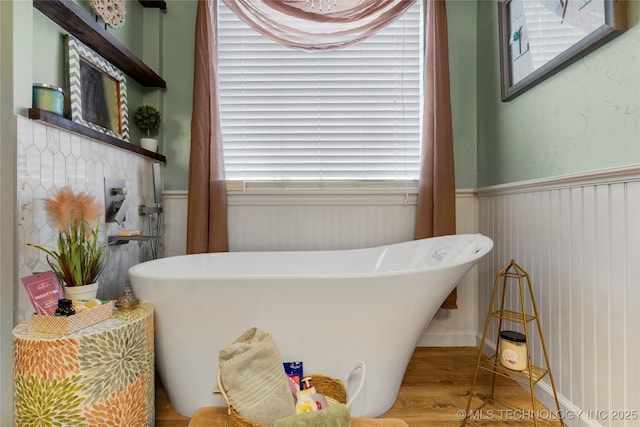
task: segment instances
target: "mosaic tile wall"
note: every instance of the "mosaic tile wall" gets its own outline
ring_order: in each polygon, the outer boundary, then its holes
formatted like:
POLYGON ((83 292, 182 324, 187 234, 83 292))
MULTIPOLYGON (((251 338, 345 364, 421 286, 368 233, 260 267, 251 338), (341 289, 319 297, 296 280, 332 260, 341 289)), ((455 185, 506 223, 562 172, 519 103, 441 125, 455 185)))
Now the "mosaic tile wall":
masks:
MULTIPOLYGON (((104 201, 104 178, 123 178, 127 189, 128 210, 122 227, 113 221, 101 229, 105 242, 108 235, 115 235, 119 229, 132 229, 141 230, 142 234, 149 234, 149 226, 155 229, 157 218, 153 216, 138 216, 138 206, 154 204, 152 161, 146 157, 77 135, 18 115, 16 121, 18 149, 17 230, 18 278, 28 276, 36 272, 49 270, 43 252, 25 245, 31 242, 54 246, 57 233, 47 222, 42 202, 56 189, 68 185, 77 190, 95 195, 99 201, 104 201)), ((128 279, 127 273, 129 268, 138 263, 152 258, 151 244, 147 241, 139 242, 133 241, 126 244, 107 247, 108 264, 99 281, 98 299, 115 299, 122 293, 128 279)), ((16 322, 20 322, 30 317, 33 309, 22 284, 19 280, 16 284, 17 294, 16 322)), ((162 256, 162 244, 157 249, 162 256)))

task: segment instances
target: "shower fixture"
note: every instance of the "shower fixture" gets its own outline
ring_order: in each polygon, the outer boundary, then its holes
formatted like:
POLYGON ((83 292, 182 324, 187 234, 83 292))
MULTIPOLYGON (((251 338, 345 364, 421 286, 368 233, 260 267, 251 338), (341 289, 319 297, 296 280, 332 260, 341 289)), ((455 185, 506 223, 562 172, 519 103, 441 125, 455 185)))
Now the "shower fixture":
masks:
POLYGON ((158 214, 163 212, 163 209, 161 204, 157 204, 154 206, 139 205, 138 211, 140 216, 143 216, 151 214, 158 214))
POLYGON ((128 203, 126 199, 127 191, 124 180, 119 178, 105 178, 104 182, 105 206, 105 220, 107 223, 111 222, 115 222, 121 225, 124 223, 128 207, 128 203))

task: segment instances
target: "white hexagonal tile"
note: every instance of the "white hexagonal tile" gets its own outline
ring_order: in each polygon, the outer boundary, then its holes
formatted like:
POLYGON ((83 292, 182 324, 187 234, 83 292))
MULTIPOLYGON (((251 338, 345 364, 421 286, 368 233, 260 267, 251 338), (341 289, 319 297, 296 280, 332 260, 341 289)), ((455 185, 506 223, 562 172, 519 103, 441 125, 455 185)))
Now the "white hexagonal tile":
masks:
POLYGON ((95 164, 94 171, 94 179, 97 183, 101 183, 97 186, 97 188, 104 187, 103 182, 104 182, 105 172, 104 166, 102 163, 98 162, 95 164))
POLYGON ((115 163, 115 157, 116 159, 115 152, 116 150, 112 148, 110 148, 107 152, 107 160, 109 164, 111 164, 115 163))
POLYGON ((60 152, 60 130, 56 128, 52 127, 47 127, 46 131, 47 143, 47 150, 54 154, 60 152))
POLYGON ((41 165, 40 152, 36 147, 32 145, 26 151, 27 162, 26 165, 26 182, 33 188, 37 187, 40 183, 41 179, 41 165))
POLYGON ((45 150, 47 145, 47 126, 37 122, 33 122, 33 145, 41 152, 45 150))
POLYGON ((85 160, 82 158, 78 158, 76 165, 76 185, 78 189, 82 191, 86 188, 87 170, 87 166, 85 160))
POLYGON ((33 199, 44 199, 51 196, 52 192, 46 189, 41 185, 38 184, 36 187, 33 187, 33 199))
POLYGON ((61 131, 59 137, 59 143, 60 151, 63 155, 65 157, 69 157, 71 154, 71 134, 67 132, 61 131))
POLYGON ((78 159, 82 158, 82 147, 84 140, 81 136, 75 134, 71 134, 70 137, 71 150, 71 154, 74 158, 78 159))
POLYGON ((46 189, 53 189, 53 157, 52 153, 47 150, 40 153, 40 182, 42 186, 46 189))
POLYGON ((97 155, 96 160, 97 162, 106 163, 107 159, 107 154, 109 150, 109 146, 106 145, 101 143, 96 143, 96 153, 97 155))
POLYGON ((19 147, 23 147, 25 150, 33 145, 33 121, 18 115, 17 130, 17 142, 19 147))
POLYGON ((28 176, 27 169, 28 157, 26 151, 22 149, 18 151, 17 158, 17 178, 18 182, 25 182, 28 176))
POLYGON ((77 160, 72 156, 68 156, 65 160, 65 184, 71 186, 73 189, 76 185, 77 181, 77 160))
POLYGON ((61 152, 56 152, 53 157, 53 180, 55 187, 63 187, 66 183, 66 160, 64 156, 61 152))

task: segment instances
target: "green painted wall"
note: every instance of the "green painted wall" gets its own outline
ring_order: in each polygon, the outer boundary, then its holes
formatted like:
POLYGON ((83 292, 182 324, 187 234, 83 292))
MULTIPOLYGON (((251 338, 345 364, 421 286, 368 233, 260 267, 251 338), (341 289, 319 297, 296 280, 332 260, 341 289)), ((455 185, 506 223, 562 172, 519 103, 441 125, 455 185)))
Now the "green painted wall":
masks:
POLYGON ((509 102, 500 102, 500 96, 497 6, 495 1, 478 1, 478 71, 477 75, 478 95, 477 104, 478 120, 478 187, 623 166, 640 162, 640 24, 640 0, 627 1, 629 29, 620 36, 509 102))
MULTIPOLYGON (((165 184, 165 190, 186 190, 188 186, 188 167, 190 143, 190 126, 192 102, 194 43, 194 27, 197 4, 194 0, 168 0, 167 5, 168 11, 164 20, 164 77, 167 82, 167 88, 164 99, 164 153, 167 157, 165 184)), ((450 66, 453 122, 454 126, 454 144, 456 163, 456 184, 458 188, 474 187, 476 183, 476 67, 476 12, 477 4, 475 0, 447 0, 448 11, 450 66)))
POLYGON ((477 86, 476 78, 477 58, 477 51, 476 47, 477 39, 477 0, 447 0, 448 34, 449 43, 450 85, 452 107, 456 188, 472 188, 476 187, 477 167, 477 116, 476 112, 477 86))
POLYGON ((17 110, 15 106, 24 102, 30 102, 31 86, 31 55, 22 52, 30 52, 31 40, 31 3, 23 1, 0 1, 0 175, 2 182, 0 189, 0 426, 12 426, 13 410, 13 349, 11 333, 14 325, 14 303, 16 296, 13 289, 17 279, 16 264, 17 260, 16 241, 15 237, 16 233, 17 192, 16 175, 16 139, 14 133, 14 114, 17 110), (25 35, 22 30, 25 26, 30 30, 25 35))
POLYGON ((12 37, 10 31, 12 20, 8 18, 12 12, 11 3, 0 3, 0 177, 10 177, 10 184, 0 187, 0 243, 0 277, 0 425, 12 425, 12 387, 13 379, 12 346, 13 311, 13 299, 14 265, 15 259, 10 242, 14 239, 13 212, 16 203, 12 199, 13 192, 10 188, 11 184, 15 184, 15 168, 13 136, 11 125, 12 97, 8 95, 11 93, 12 73, 10 61, 12 37), (10 170, 5 172, 8 166, 10 170))
POLYGON ((167 87, 164 97, 164 153, 167 158, 167 164, 165 170, 165 190, 186 190, 188 186, 188 169, 190 145, 190 129, 192 105, 194 53, 195 21, 197 1, 169 0, 167 4, 167 13, 164 18, 164 36, 163 40, 164 64, 164 77, 167 83, 167 87))

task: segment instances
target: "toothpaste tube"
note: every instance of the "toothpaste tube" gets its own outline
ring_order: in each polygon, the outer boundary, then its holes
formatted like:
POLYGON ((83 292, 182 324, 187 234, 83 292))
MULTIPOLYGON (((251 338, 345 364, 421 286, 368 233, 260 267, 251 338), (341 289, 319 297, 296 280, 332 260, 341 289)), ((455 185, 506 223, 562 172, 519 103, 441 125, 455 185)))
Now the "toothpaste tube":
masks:
POLYGON ((289 378, 291 387, 294 394, 296 394, 297 390, 302 390, 303 388, 302 382, 303 374, 303 362, 284 362, 283 364, 285 372, 289 378))

